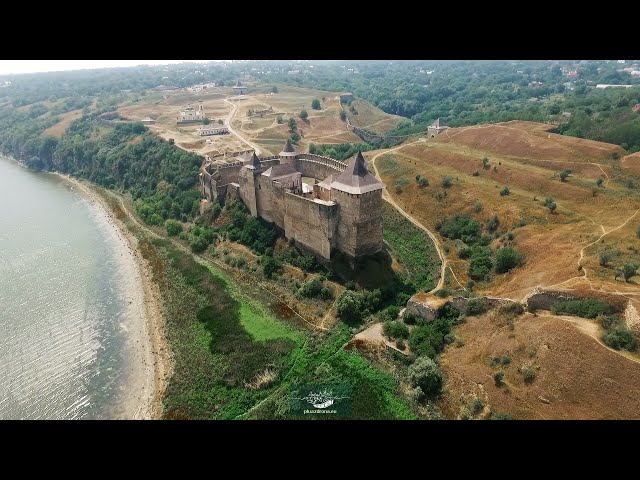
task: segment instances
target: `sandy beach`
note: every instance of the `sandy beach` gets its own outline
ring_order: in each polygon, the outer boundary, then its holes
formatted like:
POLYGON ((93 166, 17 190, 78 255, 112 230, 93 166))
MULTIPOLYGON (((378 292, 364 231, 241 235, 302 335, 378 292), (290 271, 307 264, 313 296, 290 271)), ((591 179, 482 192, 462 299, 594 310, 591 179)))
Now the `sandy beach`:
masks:
POLYGON ((129 307, 128 317, 132 320, 132 328, 126 331, 133 346, 134 361, 128 374, 126 402, 114 412, 114 418, 123 419, 160 419, 162 415, 162 401, 167 382, 172 370, 170 350, 165 339, 161 297, 158 287, 153 281, 151 269, 137 248, 138 240, 121 221, 117 219, 103 198, 93 190, 91 186, 68 176, 57 173, 55 175, 62 179, 87 200, 99 208, 105 219, 114 229, 119 241, 121 268, 128 293, 129 307))

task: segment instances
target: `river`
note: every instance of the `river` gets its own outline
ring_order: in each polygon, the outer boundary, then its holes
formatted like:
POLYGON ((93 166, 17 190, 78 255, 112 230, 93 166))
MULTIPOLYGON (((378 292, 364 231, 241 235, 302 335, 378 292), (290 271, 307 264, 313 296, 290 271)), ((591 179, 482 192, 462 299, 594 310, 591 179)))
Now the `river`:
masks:
POLYGON ((145 362, 149 359, 141 288, 136 265, 127 243, 99 205, 88 201, 58 176, 31 171, 10 160, 0 157, 0 419, 84 419, 135 418, 140 411, 140 399, 147 389, 145 362))

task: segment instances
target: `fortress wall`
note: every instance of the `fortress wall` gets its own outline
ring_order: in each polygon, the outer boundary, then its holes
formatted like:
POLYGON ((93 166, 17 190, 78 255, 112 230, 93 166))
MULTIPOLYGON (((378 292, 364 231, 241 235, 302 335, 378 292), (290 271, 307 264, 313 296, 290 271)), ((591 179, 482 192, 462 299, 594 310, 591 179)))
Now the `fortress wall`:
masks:
POLYGON ((219 172, 220 178, 218 181, 219 185, 226 185, 230 183, 237 183, 238 181, 240 169, 242 168, 242 164, 235 164, 231 166, 225 166, 217 169, 218 174, 219 172))
POLYGON ((326 259, 330 258, 333 235, 337 221, 337 205, 324 205, 294 194, 287 192, 284 195, 285 213, 285 236, 289 239, 294 239, 296 243, 314 251, 326 259))
POLYGON ((257 207, 257 215, 283 229, 285 228, 285 223, 284 219, 285 215, 284 190, 280 184, 272 181, 268 178, 258 174, 256 181, 256 188, 255 192, 257 207))
POLYGON ((378 190, 360 195, 355 195, 332 189, 331 193, 332 199, 339 203, 339 221, 334 246, 352 256, 356 256, 374 253, 380 250, 383 243, 382 210, 381 206, 382 198, 382 191, 378 190))

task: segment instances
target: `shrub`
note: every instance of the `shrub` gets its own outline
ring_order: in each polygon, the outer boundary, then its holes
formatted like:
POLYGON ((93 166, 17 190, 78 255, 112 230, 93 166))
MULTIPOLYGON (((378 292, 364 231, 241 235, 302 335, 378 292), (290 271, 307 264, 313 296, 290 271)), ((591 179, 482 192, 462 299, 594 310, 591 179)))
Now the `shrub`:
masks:
POLYGON ((408 372, 409 379, 413 387, 419 387, 425 395, 433 395, 439 393, 442 385, 442 375, 439 368, 435 362, 430 358, 422 356, 417 358, 415 362, 409 367, 408 372))
POLYGON ((346 121, 347 117, 346 112, 343 110, 341 110, 339 116, 341 120, 342 121, 346 121))
POLYGON ((585 318, 596 318, 598 315, 610 313, 611 309, 610 305, 603 301, 595 299, 575 299, 569 300, 558 301, 551 305, 551 309, 554 314, 563 314, 582 317, 585 318))
POLYGON ((390 305, 381 312, 381 318, 385 321, 392 321, 397 319, 399 315, 400 309, 398 306, 394 305, 390 305))
POLYGON ((639 266, 635 264, 625 264, 622 269, 622 273, 624 278, 626 282, 637 274, 637 269, 638 271, 639 266))
POLYGON ((416 180, 418 185, 422 188, 424 188, 428 186, 429 184, 429 182, 427 178, 421 176, 417 176, 416 180))
POLYGON ((606 332, 603 336, 603 340, 605 344, 617 350, 624 349, 630 351, 635 351, 637 347, 637 341, 631 331, 621 325, 606 332))
POLYGON ((343 321, 349 324, 354 324, 360 322, 362 318, 359 295, 357 293, 351 290, 345 290, 340 296, 337 301, 336 307, 337 309, 337 316, 343 321))
POLYGON ((464 247, 460 249, 458 253, 458 257, 461 259, 467 259, 471 257, 473 251, 472 248, 468 247, 464 247))
POLYGON ((570 169, 563 169, 565 170, 561 171, 559 175, 562 182, 565 182, 566 180, 572 172, 572 170, 570 169))
POLYGON ((599 187, 603 187, 602 186, 604 182, 605 181, 601 178, 600 178, 596 181, 596 185, 599 187))
POLYGON ((450 188, 453 184, 453 179, 449 176, 444 176, 442 179, 442 180, 441 184, 443 188, 450 188))
POLYGON ((418 316, 414 313, 410 311, 405 311, 403 315, 403 319, 406 324, 410 325, 414 325, 416 324, 418 320, 418 316))
POLYGON ((196 235, 191 235, 189 241, 189 245, 192 252, 196 253, 200 253, 206 250, 210 243, 204 236, 196 235))
POLYGON ((278 260, 271 256, 264 255, 261 260, 262 270, 263 268, 263 273, 267 279, 272 278, 274 274, 282 273, 282 263, 278 260))
POLYGON ((417 355, 424 355, 433 358, 441 351, 444 345, 444 337, 447 332, 444 333, 436 327, 435 321, 428 324, 415 327, 410 333, 409 340, 409 345, 413 353, 417 355))
POLYGON ((474 280, 479 281, 486 280, 490 272, 493 267, 493 263, 492 259, 488 256, 472 256, 469 266, 468 272, 470 277, 474 280))
POLYGON ((465 310, 465 314, 469 316, 475 316, 480 315, 484 313, 488 310, 488 305, 486 299, 483 297, 479 297, 477 298, 473 298, 468 301, 465 310))
POLYGON ((617 324, 618 320, 615 316, 609 315, 601 315, 603 314, 596 316, 596 319, 601 325, 605 330, 611 329, 613 327, 617 324))
POLYGON ((500 360, 500 363, 504 366, 506 366, 510 364, 511 360, 510 356, 507 355, 503 355, 500 360))
POLYGON ((511 420, 513 419, 510 415, 501 413, 497 413, 493 412, 492 413, 490 417, 490 420, 511 420))
POLYGON ((451 239, 462 239, 467 243, 474 243, 474 240, 478 238, 480 234, 480 224, 475 220, 465 215, 457 215, 447 219, 440 225, 440 233, 444 236, 451 239), (467 237, 466 240, 461 237, 467 237))
POLYGON ((508 302, 510 303, 506 303, 499 308, 500 312, 505 315, 515 316, 520 315, 524 312, 524 306, 520 303, 512 302, 508 302))
POLYGON ((599 264, 604 267, 608 266, 609 262, 615 257, 617 253, 616 250, 609 249, 602 252, 599 257, 599 264))
POLYGON ((474 280, 470 279, 467 282, 467 288, 472 291, 476 284, 474 280))
POLYGON ((494 381, 496 386, 501 386, 503 382, 504 376, 504 372, 502 371, 498 371, 493 374, 494 381))
POLYGON ((483 209, 483 205, 481 201, 476 201, 474 205, 474 210, 476 213, 480 213, 483 209))
POLYGON ((484 167, 486 168, 489 164, 489 159, 488 157, 484 157, 482 160, 483 166, 484 167))
POLYGON ((400 339, 396 341, 396 347, 400 350, 404 351, 406 349, 406 345, 404 341, 401 339, 400 339))
POLYGON ((551 213, 553 213, 557 207, 557 206, 553 198, 549 197, 546 197, 544 201, 544 206, 548 208, 551 213))
POLYGON ((315 298, 319 297, 323 299, 327 299, 331 298, 332 294, 331 290, 325 286, 320 278, 317 277, 302 284, 302 285, 298 290, 298 295, 307 298, 315 298))
POLYGON ((522 254, 521 254, 511 247, 504 247, 497 250, 496 255, 496 273, 505 273, 518 266, 522 264, 523 258, 522 254))
POLYGON ((306 120, 308 117, 308 112, 306 110, 302 110, 299 115, 299 116, 302 120, 306 120))
POLYGON ((168 235, 170 236, 174 236, 178 235, 183 231, 182 224, 179 222, 175 220, 170 219, 165 222, 165 227, 168 235))
POLYGON ((508 186, 505 186, 500 192, 500 196, 506 196, 510 194, 510 190, 508 186))
POLYGON ((277 116, 277 124, 282 124, 284 121, 282 116, 277 116))
POLYGON ((392 339, 396 339, 400 338, 405 339, 409 338, 409 330, 407 326, 403 323, 399 321, 386 321, 383 325, 383 331, 384 335, 392 339))
POLYGON ((320 100, 316 99, 315 98, 312 102, 311 107, 312 105, 312 109, 319 110, 321 109, 321 105, 320 100))
POLYGON ((478 414, 483 410, 484 406, 484 404, 480 398, 476 396, 473 401, 472 404, 472 410, 474 414, 478 414))
POLYGON ((493 232, 496 231, 500 223, 499 219, 496 213, 495 215, 491 216, 487 222, 486 227, 489 232, 493 232))
POLYGON ((435 292, 435 295, 441 298, 444 298, 450 295, 450 291, 448 289, 444 288, 435 292))
POLYGON ((536 369, 531 366, 525 365, 521 367, 520 371, 523 376, 525 382, 529 383, 533 381, 535 379, 536 375, 536 369))

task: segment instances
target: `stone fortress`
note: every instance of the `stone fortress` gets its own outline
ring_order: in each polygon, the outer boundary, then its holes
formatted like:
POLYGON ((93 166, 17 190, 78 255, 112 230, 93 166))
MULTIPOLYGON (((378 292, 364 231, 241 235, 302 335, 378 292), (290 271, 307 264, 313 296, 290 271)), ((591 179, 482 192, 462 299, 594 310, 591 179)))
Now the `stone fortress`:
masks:
POLYGON ((284 232, 286 238, 294 241, 296 245, 325 259, 330 259, 334 250, 340 251, 353 258, 378 252, 383 248, 382 193, 384 186, 368 169, 365 160, 360 152, 346 162, 318 155, 296 152, 288 140, 283 150, 276 156, 259 158, 254 151, 249 151, 235 157, 230 164, 208 159, 200 170, 199 178, 202 192, 208 201, 221 201, 229 194, 236 193, 247 207, 252 215, 273 223, 284 232))

